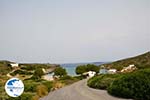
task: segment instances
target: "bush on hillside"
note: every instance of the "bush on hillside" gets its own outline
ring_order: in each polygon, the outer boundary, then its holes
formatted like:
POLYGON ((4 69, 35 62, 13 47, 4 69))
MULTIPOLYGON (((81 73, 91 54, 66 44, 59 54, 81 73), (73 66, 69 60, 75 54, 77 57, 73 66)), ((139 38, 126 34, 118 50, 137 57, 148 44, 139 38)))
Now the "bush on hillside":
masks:
POLYGON ((17 75, 15 74, 26 75, 32 75, 33 73, 27 71, 17 70, 12 73, 9 73, 13 76, 17 75))
POLYGON ((34 73, 31 79, 36 80, 40 80, 42 76, 43 74, 44 76, 44 73, 42 69, 43 68, 37 68, 34 72, 34 73))
POLYGON ((36 70, 34 69, 41 68, 48 69, 54 67, 58 67, 60 65, 56 65, 46 64, 20 64, 21 68, 21 69, 29 71, 36 70))
POLYGON ((150 100, 150 69, 142 69, 144 70, 140 70, 136 72, 125 75, 122 77, 121 77, 113 82, 109 87, 108 90, 109 93, 115 96, 117 96, 127 98, 132 98, 138 100, 150 100))
POLYGON ((133 57, 125 59, 124 59, 110 63, 106 64, 103 65, 107 68, 114 68, 118 70, 119 71, 123 69, 123 68, 128 66, 132 64, 137 65, 135 66, 139 69, 142 69, 148 67, 146 68, 150 68, 150 51, 148 52, 143 54, 133 57))
POLYGON ((121 76, 119 73, 119 75, 117 74, 113 74, 111 75, 102 75, 96 76, 88 80, 88 84, 87 85, 92 88, 101 89, 107 89, 110 84, 117 78, 121 76))
POLYGON ((150 68, 150 64, 141 64, 143 65, 136 64, 135 66, 139 69, 141 69, 150 68))
POLYGON ((9 66, 6 65, 8 64, 3 64, 1 61, 0 66, 0 75, 5 75, 13 69, 9 66))
POLYGON ((44 81, 46 82, 42 82, 43 85, 47 87, 48 91, 49 92, 50 92, 53 86, 53 82, 49 81, 44 81))
POLYGON ((38 84, 34 82, 31 83, 23 83, 25 84, 25 88, 24 91, 27 92, 36 92, 36 88, 34 88, 38 86, 38 84))

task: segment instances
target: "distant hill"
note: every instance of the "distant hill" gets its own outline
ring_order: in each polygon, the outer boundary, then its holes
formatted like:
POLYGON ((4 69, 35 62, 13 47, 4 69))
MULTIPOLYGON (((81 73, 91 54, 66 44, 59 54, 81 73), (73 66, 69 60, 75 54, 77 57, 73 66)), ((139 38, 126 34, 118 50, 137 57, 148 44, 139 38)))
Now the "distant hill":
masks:
POLYGON ((5 64, 3 65, 12 63, 15 63, 7 60, 0 60, 0 64, 5 64))
MULTIPOLYGON (((37 63, 19 63, 20 69, 22 70, 31 71, 32 69, 32 71, 36 69, 37 68, 43 68, 48 69, 53 68, 53 69, 59 66, 58 64, 51 64, 37 63)), ((14 62, 13 62, 5 60, 0 60, 0 75, 5 75, 9 72, 13 70, 12 66, 11 68, 10 65, 12 63, 16 63, 14 62)))
POLYGON ((106 63, 107 62, 84 62, 82 63, 68 63, 60 64, 61 66, 66 67, 76 67, 82 65, 93 64, 98 66, 106 63))
POLYGON ((105 67, 108 68, 117 68, 115 69, 120 70, 124 67, 126 67, 131 64, 135 64, 138 69, 148 68, 149 67, 150 69, 150 52, 146 52, 146 53, 133 57, 121 60, 116 61, 108 64, 104 64, 105 67))
POLYGON ((11 63, 12 63, 12 62, 5 60, 0 60, 0 75, 4 75, 8 73, 10 70, 11 72, 11 67, 7 66, 11 63))

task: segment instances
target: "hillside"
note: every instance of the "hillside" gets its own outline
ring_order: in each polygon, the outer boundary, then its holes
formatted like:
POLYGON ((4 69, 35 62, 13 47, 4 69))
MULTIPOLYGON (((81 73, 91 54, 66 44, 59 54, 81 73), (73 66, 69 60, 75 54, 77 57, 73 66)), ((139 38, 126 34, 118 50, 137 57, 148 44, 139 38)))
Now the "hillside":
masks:
MULTIPOLYGON (((59 66, 60 65, 54 64, 49 64, 35 63, 19 63, 20 69, 21 70, 28 71, 32 71, 38 68, 51 69, 52 68, 53 69, 59 66)), ((10 68, 10 64, 13 63, 15 63, 10 61, 4 60, 0 60, 0 75, 5 75, 13 70, 11 66, 10 68)))
POLYGON ((137 65, 135 66, 139 69, 141 69, 145 68, 150 67, 150 52, 146 52, 146 53, 133 57, 121 60, 116 61, 108 64, 104 64, 105 67, 108 68, 117 68, 115 69, 120 70, 124 67, 126 67, 131 64, 137 65))
MULTIPOLYGON (((39 95, 38 93, 39 92, 35 90, 38 90, 43 91, 43 86, 44 88, 44 94, 42 92, 42 95, 47 95, 45 94, 49 92, 50 92, 53 87, 53 82, 48 81, 43 79, 44 74, 46 74, 53 71, 55 68, 59 66, 60 65, 52 64, 30 63, 19 63, 19 67, 15 68, 12 68, 10 64, 15 62, 13 62, 5 60, 0 60, 0 100, 33 100, 32 97, 36 96, 37 98, 41 97, 40 93, 39 95), (25 86, 25 88, 23 94, 17 98, 15 98, 15 99, 7 95, 4 88, 5 88, 5 84, 8 79, 13 78, 11 77, 16 77, 22 80, 25 86), (45 71, 45 73, 42 73, 44 67, 45 71)), ((69 82, 71 80, 70 78, 69 82)), ((74 82, 74 80, 71 81, 74 82)))
POLYGON ((9 72, 11 71, 11 67, 7 66, 11 63, 12 63, 12 62, 4 60, 1 60, 0 63, 0 75, 5 75, 9 72))

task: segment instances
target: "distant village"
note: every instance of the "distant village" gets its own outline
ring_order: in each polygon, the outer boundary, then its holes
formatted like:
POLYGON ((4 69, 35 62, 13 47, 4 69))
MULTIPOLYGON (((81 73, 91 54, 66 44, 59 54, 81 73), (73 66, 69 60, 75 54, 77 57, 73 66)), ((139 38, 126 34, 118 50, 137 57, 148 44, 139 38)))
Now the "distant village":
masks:
MULTIPOLYGON (((108 69, 104 67, 106 66, 102 65, 100 69, 100 74, 111 74, 124 73, 131 72, 137 69, 135 65, 133 64, 132 64, 128 66, 123 68, 121 71, 119 71, 116 69, 108 69)), ((90 78, 96 75, 96 72, 92 71, 87 72, 82 74, 85 75, 90 78)))
POLYGON ((117 71, 117 69, 108 69, 104 67, 106 66, 102 65, 100 70, 100 74, 109 74, 122 73, 131 72, 137 69, 135 65, 133 64, 132 64, 128 66, 123 68, 121 71, 117 71))
MULTIPOLYGON (((128 66, 123 68, 121 71, 119 71, 116 69, 109 69, 104 66, 105 65, 100 66, 100 73, 98 74, 109 74, 124 73, 131 72, 137 69, 135 65, 133 64, 132 64, 128 66)), ((96 75, 96 72, 92 71, 87 72, 83 73, 83 75, 89 77, 90 78, 96 75)), ((17 63, 11 63, 10 66, 15 70, 19 69, 19 64, 17 63)), ((47 80, 51 80, 50 81, 54 80, 54 76, 48 76, 50 77, 44 76, 43 78, 47 80)), ((50 69, 48 70, 47 70, 43 68, 42 70, 45 74, 49 72, 50 72, 54 71, 50 69)))

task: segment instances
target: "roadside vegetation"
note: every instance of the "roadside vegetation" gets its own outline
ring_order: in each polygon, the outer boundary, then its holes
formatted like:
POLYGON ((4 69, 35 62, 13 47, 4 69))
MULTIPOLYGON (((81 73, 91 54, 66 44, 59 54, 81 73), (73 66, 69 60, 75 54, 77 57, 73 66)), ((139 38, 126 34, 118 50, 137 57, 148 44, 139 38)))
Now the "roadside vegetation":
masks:
POLYGON ((46 95, 50 92, 56 90, 65 86, 73 83, 85 78, 84 73, 88 72, 89 71, 94 71, 96 72, 96 76, 88 80, 87 86, 98 89, 103 89, 107 90, 110 94, 115 96, 127 98, 131 98, 137 100, 150 100, 150 52, 149 52, 142 55, 118 61, 108 64, 104 64, 105 67, 109 69, 110 68, 115 68, 119 71, 124 67, 134 63, 137 68, 134 72, 124 73, 110 74, 98 75, 100 67, 92 64, 82 65, 77 67, 75 71, 78 76, 73 77, 68 75, 67 74, 66 70, 58 65, 44 64, 19 64, 19 68, 18 68, 14 70, 9 64, 13 62, 5 61, 0 61, 0 100, 38 100, 42 97, 46 95), (24 93, 20 96, 16 98, 9 97, 6 93, 4 89, 4 88, 6 81, 10 78, 7 74, 9 73, 11 76, 15 77, 19 77, 23 82, 25 86, 24 93), (45 74, 43 70, 44 69, 50 69, 53 68, 54 75, 55 77, 54 81, 51 81, 45 80, 41 77, 45 74))
POLYGON ((88 80, 88 81, 87 85, 92 88, 98 89, 102 89, 106 90, 112 95, 125 98, 131 98, 137 100, 150 100, 150 68, 145 68, 147 69, 141 69, 132 73, 118 74, 99 75, 92 78, 88 80))
POLYGON ((70 76, 68 76, 66 70, 58 65, 44 64, 19 64, 19 67, 15 69, 13 68, 11 68, 10 63, 12 63, 13 62, 5 61, 0 61, 0 100, 39 100, 39 98, 40 98, 47 95, 50 92, 56 90, 65 86, 73 83, 79 81, 79 78, 74 77, 70 76), (7 76, 8 72, 11 76, 20 78, 23 81, 24 85, 24 91, 22 95, 16 98, 9 97, 6 93, 4 87, 6 82, 10 77, 7 76), (52 69, 50 68, 54 69, 54 76, 57 78, 53 81, 52 81, 45 80, 41 77, 46 74, 43 71, 43 69, 52 69))
POLYGON ((128 64, 135 64, 138 69, 133 72, 125 73, 107 74, 102 75, 98 75, 88 80, 88 81, 87 85, 92 88, 99 89, 103 89, 107 90, 110 94, 118 97, 129 98, 131 98, 137 100, 150 100, 150 54, 148 51, 148 53, 135 57, 122 60, 115 62, 111 64, 106 64, 107 68, 117 68, 121 69, 123 67, 119 65, 121 64, 125 65, 123 66, 128 66, 128 64), (117 67, 112 67, 116 65, 118 65, 117 67), (132 63, 131 62, 132 60, 132 63), (109 65, 111 66, 108 66, 109 65))
POLYGON ((146 69, 144 69, 137 71, 133 73, 130 73, 113 81, 111 85, 109 85, 108 89, 108 93, 109 93, 115 96, 127 98, 132 98, 136 100, 150 100, 150 68, 146 69))
POLYGON ((16 70, 13 72, 9 74, 13 76, 14 76, 18 74, 23 75, 32 75, 34 73, 30 72, 21 70, 16 70))
POLYGON ((108 88, 113 81, 122 76, 121 74, 108 74, 104 75, 99 75, 89 79, 87 85, 90 87, 97 89, 104 89, 104 90, 108 88))

